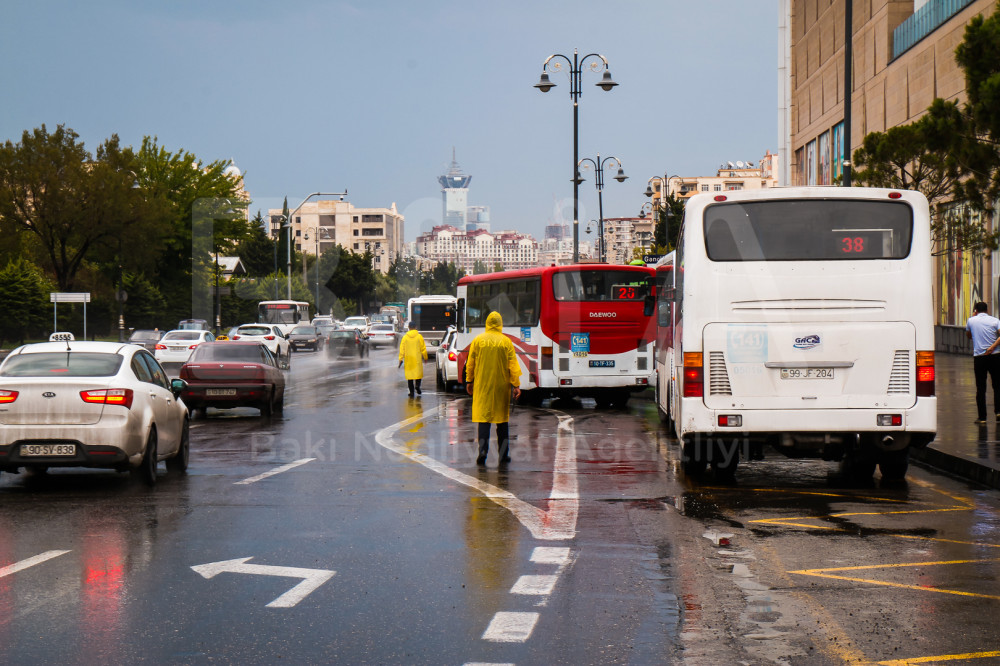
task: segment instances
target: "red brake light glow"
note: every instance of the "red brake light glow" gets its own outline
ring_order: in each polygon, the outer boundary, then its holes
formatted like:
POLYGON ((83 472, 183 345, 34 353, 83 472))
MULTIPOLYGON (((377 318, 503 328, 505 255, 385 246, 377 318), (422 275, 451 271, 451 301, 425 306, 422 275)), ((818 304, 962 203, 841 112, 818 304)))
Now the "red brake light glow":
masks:
POLYGON ((240 336, 238 335, 233 335, 232 340, 239 340, 240 338, 240 336))
POLYGON ((450 351, 448 354, 448 360, 451 361, 455 361, 457 360, 457 356, 454 351, 450 351))
POLYGON ((197 344, 190 345, 189 348, 190 349, 195 349, 198 345, 200 343, 195 343, 197 344))
POLYGON ((889 196, 890 199, 898 199, 902 197, 901 193, 897 192, 890 192, 888 196, 889 196))
POLYGON ((935 395, 935 376, 934 355, 934 351, 916 351, 916 396, 927 397, 935 395))
POLYGON ((132 389, 101 389, 99 390, 81 391, 80 395, 83 401, 88 403, 97 404, 119 405, 130 409, 133 401, 133 393, 132 389))
POLYGON ((19 392, 17 391, 4 390, 0 390, 0 404, 6 404, 13 403, 17 399, 19 392))
POLYGON ((163 350, 168 349, 166 345, 161 343, 157 343, 155 346, 156 351, 157 350, 163 350))
POLYGON ((275 336, 271 335, 267 336, 264 336, 264 339, 267 340, 274 340, 275 338, 275 336))

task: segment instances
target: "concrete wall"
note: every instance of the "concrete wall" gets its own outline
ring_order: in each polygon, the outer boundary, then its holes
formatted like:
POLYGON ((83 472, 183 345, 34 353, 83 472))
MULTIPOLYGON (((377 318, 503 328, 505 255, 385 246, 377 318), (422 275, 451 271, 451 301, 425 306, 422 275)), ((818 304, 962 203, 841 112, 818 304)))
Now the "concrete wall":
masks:
POLYGON ((939 325, 935 327, 935 351, 958 354, 972 355, 972 341, 967 337, 964 327, 939 325))

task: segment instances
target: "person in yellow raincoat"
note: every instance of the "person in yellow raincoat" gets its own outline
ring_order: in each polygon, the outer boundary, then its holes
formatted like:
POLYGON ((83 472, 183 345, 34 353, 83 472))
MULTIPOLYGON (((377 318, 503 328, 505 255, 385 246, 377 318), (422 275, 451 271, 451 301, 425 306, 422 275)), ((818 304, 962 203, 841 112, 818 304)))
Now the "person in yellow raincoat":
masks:
POLYGON ((509 338, 502 333, 502 316, 497 312, 491 312, 486 319, 486 331, 474 338, 469 347, 469 355, 466 364, 466 390, 472 397, 472 421, 478 423, 478 450, 477 465, 484 465, 488 454, 491 424, 496 424, 499 462, 505 464, 510 461, 509 450, 509 412, 511 389, 515 399, 520 396, 519 382, 521 372, 513 344, 509 338))
POLYGON ((407 380, 409 397, 413 399, 414 393, 421 395, 421 380, 423 376, 423 362, 428 356, 424 339, 416 329, 416 322, 410 322, 409 330, 402 338, 399 348, 399 359, 400 365, 405 365, 404 373, 407 380))

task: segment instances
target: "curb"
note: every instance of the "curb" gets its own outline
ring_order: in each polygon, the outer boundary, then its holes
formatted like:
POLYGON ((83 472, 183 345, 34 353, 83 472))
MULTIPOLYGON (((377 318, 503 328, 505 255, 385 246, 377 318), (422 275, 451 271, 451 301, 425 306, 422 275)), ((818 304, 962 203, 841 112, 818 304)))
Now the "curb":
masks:
POLYGON ((911 449, 910 454, 911 459, 918 461, 927 465, 956 475, 968 480, 977 482, 995 489, 1000 489, 1000 470, 983 464, 977 460, 959 455, 945 453, 930 446, 918 449, 911 449))

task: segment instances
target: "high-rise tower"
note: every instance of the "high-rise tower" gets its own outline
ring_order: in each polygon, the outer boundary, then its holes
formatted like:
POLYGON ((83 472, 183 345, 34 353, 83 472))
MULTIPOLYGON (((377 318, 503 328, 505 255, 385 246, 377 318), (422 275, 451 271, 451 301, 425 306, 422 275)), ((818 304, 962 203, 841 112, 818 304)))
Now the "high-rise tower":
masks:
POLYGON ((442 186, 443 224, 453 226, 462 231, 466 231, 467 211, 467 197, 469 184, 471 180, 471 175, 463 173, 455 159, 455 150, 453 147, 453 157, 449 171, 437 179, 442 186))

